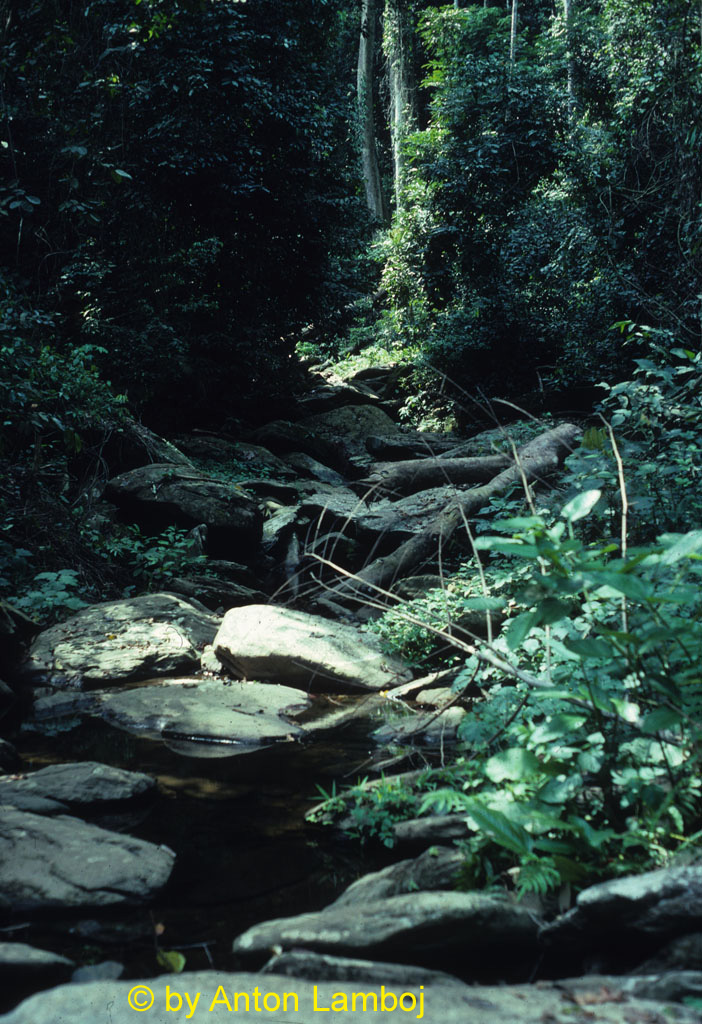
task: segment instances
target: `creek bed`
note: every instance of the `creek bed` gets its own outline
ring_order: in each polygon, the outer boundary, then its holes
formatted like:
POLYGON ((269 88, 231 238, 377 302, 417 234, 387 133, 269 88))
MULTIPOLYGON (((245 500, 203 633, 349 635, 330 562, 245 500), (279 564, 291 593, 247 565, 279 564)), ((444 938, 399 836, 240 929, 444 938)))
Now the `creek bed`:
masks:
MULTIPOLYGON (((232 748, 206 744, 173 744, 130 734, 97 719, 59 721, 44 732, 23 731, 14 739, 26 768, 32 770, 54 763, 92 760, 152 775, 159 785, 154 798, 86 818, 103 826, 170 847, 176 854, 175 868, 167 886, 150 906, 46 912, 9 920, 4 940, 24 942, 68 956, 80 966, 112 959, 125 965, 124 977, 151 977, 165 971, 156 961, 157 944, 163 950, 180 949, 186 958, 186 970, 214 968, 232 971, 242 966, 231 951, 233 938, 253 924, 266 919, 322 909, 358 875, 396 859, 389 850, 364 848, 327 828, 305 823, 305 813, 320 799, 317 784, 330 791, 332 783, 366 774, 373 743, 367 733, 379 723, 366 718, 334 734, 303 743, 285 742, 232 757, 232 748)), ((360 698, 340 698, 349 707, 360 698)), ((2 1000, 5 1009, 18 1000, 2 1000)))

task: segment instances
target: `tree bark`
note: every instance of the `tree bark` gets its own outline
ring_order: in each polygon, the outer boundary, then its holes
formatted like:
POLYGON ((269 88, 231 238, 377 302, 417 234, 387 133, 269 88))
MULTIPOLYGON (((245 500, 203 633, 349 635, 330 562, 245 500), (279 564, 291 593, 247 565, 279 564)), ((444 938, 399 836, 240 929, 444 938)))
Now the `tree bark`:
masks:
POLYGON ((450 484, 463 485, 487 482, 503 469, 508 467, 512 461, 511 455, 497 455, 482 457, 450 458, 428 458, 379 463, 375 467, 373 473, 360 482, 367 486, 404 495, 412 494, 425 489, 450 484))
POLYGON ((395 206, 400 209, 405 160, 403 150, 403 142, 414 121, 414 92, 412 58, 412 34, 405 15, 396 0, 386 0, 384 22, 384 40, 389 69, 390 119, 393 159, 395 206))
POLYGON ((510 39, 510 53, 509 57, 511 65, 515 62, 516 58, 517 31, 518 17, 518 0, 512 0, 511 22, 510 39))
POLYGON ((437 516, 428 529, 402 544, 393 552, 372 562, 351 579, 344 579, 331 589, 329 596, 333 602, 351 600, 363 603, 365 595, 373 596, 375 588, 388 589, 397 579, 410 574, 422 562, 435 559, 440 551, 466 519, 476 514, 493 497, 504 494, 515 484, 524 479, 528 482, 543 479, 553 474, 573 448, 581 429, 573 424, 564 424, 539 436, 519 450, 517 460, 484 485, 456 495, 456 499, 437 516))
POLYGON ((574 67, 572 47, 572 0, 564 0, 564 17, 567 67, 567 95, 569 107, 572 111, 574 104, 574 67))
POLYGON ((362 172, 365 187, 367 207, 372 217, 382 225, 388 222, 387 211, 382 188, 376 144, 373 97, 375 44, 376 36, 376 0, 362 0, 362 6, 357 75, 357 100, 360 125, 362 172))

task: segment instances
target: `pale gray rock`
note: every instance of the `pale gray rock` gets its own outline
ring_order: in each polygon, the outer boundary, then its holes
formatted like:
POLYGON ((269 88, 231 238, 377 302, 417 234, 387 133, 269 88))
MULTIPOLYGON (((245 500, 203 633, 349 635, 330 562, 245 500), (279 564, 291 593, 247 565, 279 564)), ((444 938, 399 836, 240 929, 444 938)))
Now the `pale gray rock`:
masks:
POLYGON ((360 982, 365 985, 378 986, 383 985, 387 988, 419 991, 419 986, 444 985, 454 985, 461 989, 465 989, 465 984, 457 978, 444 972, 409 965, 326 955, 307 950, 292 950, 272 957, 261 969, 261 974, 271 974, 314 981, 360 982))
POLYGON ((236 484, 212 477, 197 470, 168 464, 158 463, 132 470, 109 481, 103 495, 121 510, 122 515, 149 529, 162 529, 172 524, 188 529, 203 524, 207 527, 208 551, 219 558, 249 555, 255 550, 261 537, 262 516, 255 502, 236 484))
POLYGON ((507 900, 477 892, 418 892, 339 906, 333 905, 322 911, 268 921, 254 926, 235 939, 233 950, 240 955, 260 955, 275 947, 286 949, 304 948, 326 953, 396 960, 401 958, 420 965, 441 955, 451 956, 460 950, 462 955, 484 955, 499 948, 535 950, 538 921, 528 910, 507 900))
POLYGON ((271 605, 255 605, 231 610, 225 615, 214 642, 216 655, 229 671, 238 678, 272 679, 288 684, 295 684, 320 691, 374 691, 391 688, 407 680, 410 674, 402 662, 383 652, 375 639, 348 626, 320 617, 271 605))
POLYGON ((108 831, 70 816, 45 817, 7 807, 0 818, 0 908, 26 912, 51 908, 68 908, 142 903, 150 899, 168 881, 174 862, 174 855, 170 850, 138 839, 108 831))
POLYGON ((204 608, 172 594, 156 593, 125 600, 98 604, 85 608, 69 619, 42 632, 31 645, 22 669, 24 678, 34 685, 49 685, 55 688, 89 688, 187 671, 197 667, 202 649, 213 640, 220 621, 204 608))
POLYGON ((10 805, 18 809, 43 814, 62 814, 99 808, 102 804, 135 799, 154 790, 156 783, 150 776, 140 773, 132 772, 94 762, 53 765, 25 775, 0 778, 0 805, 10 805))
POLYGON ((416 891, 454 890, 460 869, 465 862, 465 855, 451 847, 432 847, 416 858, 403 860, 378 871, 363 876, 353 883, 331 904, 336 908, 416 891))
POLYGON ((0 977, 10 984, 19 977, 49 975, 64 975, 75 966, 72 960, 56 953, 33 947, 27 944, 15 942, 0 942, 0 977))
POLYGON ((591 945, 603 941, 609 943, 620 941, 623 935, 670 938, 699 928, 699 922, 702 917, 702 865, 665 868, 609 881, 587 888, 578 895, 575 907, 542 930, 542 939, 547 944, 562 947, 567 944, 577 947, 585 943, 591 945))
POLYGON ((256 683, 224 683, 220 681, 205 681, 195 678, 185 678, 119 692, 98 693, 99 703, 94 711, 110 723, 131 732, 158 737, 253 747, 304 736, 303 730, 288 718, 306 709, 310 701, 305 693, 286 686, 256 683))
POLYGON ((332 1024, 394 1024, 415 1020, 419 1015, 419 997, 423 997, 422 1021, 432 1024, 592 1024, 699 1024, 699 1011, 691 1007, 639 999, 616 990, 603 992, 595 978, 591 989, 583 988, 574 994, 561 982, 542 982, 537 985, 461 986, 452 981, 432 984, 420 989, 413 980, 385 985, 386 999, 391 992, 397 997, 408 992, 418 1000, 417 1009, 382 1009, 382 982, 373 984, 338 981, 315 982, 293 977, 245 973, 199 972, 139 980, 93 982, 78 986, 69 984, 32 996, 0 1020, 0 1024, 133 1024, 137 1018, 128 998, 153 1000, 153 1005, 141 1015, 151 1024, 169 1024, 186 1018, 193 1024, 205 1024, 231 1019, 240 1024, 260 1024, 262 1019, 279 1020, 309 1024, 313 1019, 332 1024), (173 1008, 179 1004, 173 997, 169 1010, 166 991, 177 992, 183 1001, 180 1013, 173 1008), (278 1011, 264 1010, 265 998, 270 994, 267 1006, 275 1006, 275 994, 280 1001, 278 1011), (243 993, 249 996, 249 1010, 241 995, 235 1011, 234 993, 243 993), (255 991, 259 991, 260 1009, 255 1008, 255 991), (353 1006, 353 993, 363 993, 353 1006), (233 1012, 222 1001, 225 995, 233 1012), (190 1004, 183 998, 186 991, 190 997, 190 1004), (573 1001, 576 994, 583 1005, 573 1001))

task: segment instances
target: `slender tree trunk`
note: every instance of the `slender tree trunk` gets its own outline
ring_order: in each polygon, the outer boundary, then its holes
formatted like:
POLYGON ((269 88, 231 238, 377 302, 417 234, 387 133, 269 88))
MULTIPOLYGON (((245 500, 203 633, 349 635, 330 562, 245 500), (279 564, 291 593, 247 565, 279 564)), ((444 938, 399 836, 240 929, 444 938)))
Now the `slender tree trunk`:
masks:
POLYGON ((380 223, 387 223, 388 218, 382 188, 376 145, 373 97, 373 73, 376 32, 376 0, 362 0, 362 7, 357 76, 357 99, 359 114, 361 142, 362 171, 366 194, 367 206, 372 217, 380 223))
POLYGON ((510 41, 510 63, 514 63, 516 59, 517 29, 518 19, 518 0, 512 0, 511 22, 510 41))
POLYGON ((564 0, 564 12, 565 34, 567 57, 567 94, 569 107, 573 109, 575 96, 574 91, 574 67, 572 47, 572 0, 564 0))
POLYGON ((395 206, 399 211, 404 173, 404 165, 403 142, 414 121, 414 103, 415 91, 413 79, 412 44, 412 32, 396 0, 385 0, 384 40, 389 69, 390 119, 393 159, 395 206))

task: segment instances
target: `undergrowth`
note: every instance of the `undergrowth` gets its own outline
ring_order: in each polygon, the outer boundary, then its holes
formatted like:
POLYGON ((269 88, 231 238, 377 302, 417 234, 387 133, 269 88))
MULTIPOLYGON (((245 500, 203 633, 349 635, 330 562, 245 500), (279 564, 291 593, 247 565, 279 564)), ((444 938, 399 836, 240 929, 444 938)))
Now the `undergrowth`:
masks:
POLYGON ((463 663, 453 688, 472 702, 459 728, 459 744, 452 762, 423 773, 413 784, 359 784, 329 798, 318 811, 322 818, 343 816, 346 829, 362 838, 377 837, 392 846, 396 820, 432 814, 458 813, 467 824, 465 881, 471 886, 509 880, 521 892, 546 892, 670 863, 674 858, 697 859, 702 853, 702 787, 699 764, 702 743, 702 528, 699 490, 702 383, 699 353, 671 348, 667 336, 627 324, 620 327, 651 355, 638 360, 634 380, 608 389, 600 420, 586 430, 581 447, 571 456, 549 508, 538 508, 529 494, 526 512, 508 508, 474 539, 475 549, 484 566, 480 575, 468 563, 437 592, 386 613, 377 627, 388 649, 423 658, 441 642, 463 663), (492 642, 446 627, 467 610, 501 615, 505 625, 492 642))

